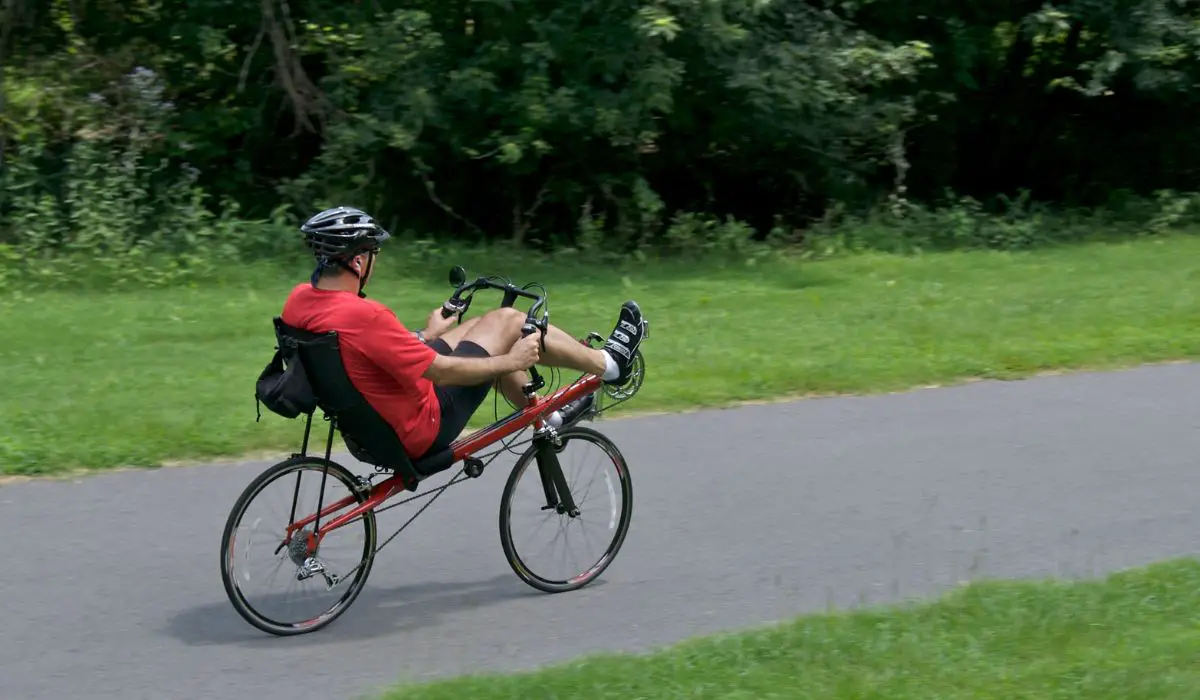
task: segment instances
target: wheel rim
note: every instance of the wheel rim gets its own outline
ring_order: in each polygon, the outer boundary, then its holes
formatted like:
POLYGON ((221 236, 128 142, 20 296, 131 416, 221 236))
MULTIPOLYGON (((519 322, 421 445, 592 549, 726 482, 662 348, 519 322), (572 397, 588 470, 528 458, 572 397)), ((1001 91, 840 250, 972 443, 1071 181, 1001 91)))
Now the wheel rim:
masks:
MULTIPOLYGON (((370 512, 326 535, 315 552, 307 551, 302 537, 293 537, 290 545, 284 545, 287 524, 316 512, 324 468, 320 463, 302 463, 286 469, 259 485, 245 501, 235 518, 225 553, 226 577, 231 593, 251 617, 263 626, 281 630, 299 630, 320 626, 340 614, 359 592, 375 545, 375 530, 370 512), (316 571, 303 581, 296 577, 308 555, 314 555, 328 573, 345 578, 330 590, 322 573, 316 571), (295 519, 291 518, 293 499, 295 503, 295 519), (282 592, 267 592, 272 588, 283 588, 282 592)), ((330 468, 325 479, 323 503, 325 507, 353 493, 349 475, 330 468)), ((322 519, 322 524, 353 507, 348 506, 322 519)), ((313 531, 310 523, 302 532, 313 531)))
POLYGON ((585 433, 564 436, 558 459, 580 514, 573 518, 567 514, 544 510, 546 502, 536 459, 531 454, 517 465, 505 505, 505 534, 509 544, 513 567, 525 578, 556 588, 567 588, 583 585, 600 574, 612 560, 623 541, 631 508, 631 492, 626 464, 620 454, 607 440, 585 433))

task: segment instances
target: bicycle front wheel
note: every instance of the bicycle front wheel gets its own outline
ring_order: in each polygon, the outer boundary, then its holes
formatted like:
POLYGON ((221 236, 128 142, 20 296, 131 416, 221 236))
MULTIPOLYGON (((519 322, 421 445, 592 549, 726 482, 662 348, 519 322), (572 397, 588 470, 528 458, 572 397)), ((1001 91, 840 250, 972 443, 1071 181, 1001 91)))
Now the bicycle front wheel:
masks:
POLYGON ((506 559, 519 578, 536 589, 549 593, 565 592, 583 587, 601 575, 617 555, 627 535, 632 513, 632 484, 626 461, 614 443, 601 433, 590 428, 575 426, 560 432, 561 447, 554 451, 578 511, 575 516, 560 508, 548 507, 545 482, 539 466, 537 446, 532 446, 520 457, 510 473, 501 498, 499 521, 501 543, 506 559), (579 543, 585 550, 582 554, 567 541, 573 535, 579 535, 579 543), (549 543, 540 547, 532 542, 538 535, 550 537, 549 543))
POLYGON ((314 523, 307 524, 288 537, 287 526, 317 514, 319 500, 324 511, 342 501, 346 505, 321 517, 320 527, 366 500, 355 476, 344 467, 311 457, 296 457, 268 468, 245 489, 230 512, 222 537, 220 569, 226 593, 237 612, 254 627, 274 635, 285 636, 312 632, 324 627, 345 612, 363 588, 373 563, 377 531, 374 512, 368 510, 343 526, 328 533, 314 549, 310 536, 314 523))

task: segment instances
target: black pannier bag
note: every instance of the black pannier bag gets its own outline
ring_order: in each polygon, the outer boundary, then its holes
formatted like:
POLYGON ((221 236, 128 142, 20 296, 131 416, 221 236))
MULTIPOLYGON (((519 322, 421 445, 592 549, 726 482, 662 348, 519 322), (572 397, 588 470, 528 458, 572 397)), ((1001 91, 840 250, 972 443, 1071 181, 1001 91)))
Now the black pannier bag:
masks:
POLYGON ((277 346, 273 358, 259 375, 255 389, 256 401, 267 407, 270 411, 286 418, 294 418, 302 414, 310 414, 317 408, 317 398, 299 356, 297 341, 280 332, 280 319, 275 318, 277 346))

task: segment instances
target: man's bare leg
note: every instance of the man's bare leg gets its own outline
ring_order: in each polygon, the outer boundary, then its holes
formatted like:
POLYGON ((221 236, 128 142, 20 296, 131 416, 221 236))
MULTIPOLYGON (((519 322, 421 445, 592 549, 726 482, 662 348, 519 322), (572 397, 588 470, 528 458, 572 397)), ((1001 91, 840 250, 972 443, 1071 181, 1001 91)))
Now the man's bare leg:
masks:
MULTIPOLYGON (((607 369, 607 358, 604 352, 584 345, 563 330, 551 325, 547 331, 540 364, 556 367, 573 369, 583 372, 602 374, 607 369)), ((521 336, 521 329, 526 319, 526 313, 513 308, 504 308, 491 311, 478 319, 478 323, 463 336, 463 340, 469 340, 481 346, 493 356, 505 355, 521 336)))
MULTIPOLYGON (((518 406, 522 406, 526 404, 522 388, 530 380, 524 372, 517 372, 497 379, 494 385, 496 390, 502 392, 511 404, 518 406)), ((457 348, 460 341, 464 340, 480 321, 482 317, 472 317, 438 337, 453 350, 457 348)))
POLYGON ((549 325, 545 338, 545 347, 541 355, 542 362, 548 366, 569 368, 602 376, 607 368, 607 354, 601 350, 590 347, 556 326, 549 325))
MULTIPOLYGON (((558 327, 551 325, 547 330, 539 364, 555 367, 573 369, 611 379, 618 377, 607 377, 611 362, 617 363, 612 370, 619 371, 621 359, 609 356, 608 350, 593 348, 582 343, 558 327)), ((521 336, 521 330, 527 318, 526 313, 510 307, 493 310, 477 318, 477 323, 464 333, 462 339, 476 343, 493 356, 506 355, 521 336)), ((497 382, 497 387, 516 407, 525 405, 522 387, 530 380, 524 371, 502 376, 497 382)), ((628 343, 636 326, 629 323, 623 315, 609 342, 628 343)), ((628 355, 628 349, 614 346, 623 357, 628 355)), ((622 314, 634 313, 622 306, 622 314)))
MULTIPOLYGON (((594 374, 602 375, 607 367, 607 360, 602 351, 591 348, 583 344, 558 327, 549 325, 545 338, 545 348, 542 353, 540 364, 553 367, 563 367, 594 374)), ((529 375, 523 371, 508 374, 497 380, 497 387, 512 405, 519 407, 528 405, 522 388, 531 381, 529 375)))
MULTIPOLYGON (((589 373, 603 374, 607 367, 607 358, 603 351, 586 346, 560 328, 550 325, 547 330, 540 365, 566 368, 589 373)), ((521 336, 521 329, 527 317, 525 313, 511 307, 493 310, 475 320, 479 322, 466 332, 461 338, 478 344, 494 356, 506 354, 521 336)), ((529 380, 527 372, 515 372, 500 378, 496 386, 513 405, 520 407, 527 404, 522 389, 529 380)))
POLYGON ((439 337, 442 340, 447 343, 452 350, 456 348, 458 344, 466 335, 472 329, 476 326, 481 317, 475 317, 462 322, 439 337))
POLYGON ((503 394, 510 404, 518 408, 524 408, 528 403, 523 390, 525 385, 529 383, 530 377, 526 372, 520 371, 505 375, 496 380, 495 384, 496 390, 503 394))

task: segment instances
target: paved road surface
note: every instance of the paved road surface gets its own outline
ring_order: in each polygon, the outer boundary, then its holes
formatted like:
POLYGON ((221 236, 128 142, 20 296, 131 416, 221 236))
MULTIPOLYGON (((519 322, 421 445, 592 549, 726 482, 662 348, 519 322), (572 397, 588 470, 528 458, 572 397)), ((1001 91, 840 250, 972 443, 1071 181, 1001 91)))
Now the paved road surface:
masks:
MULTIPOLYGON (((0 487, 0 523, 7 566, 0 581, 4 611, 0 645, 0 698, 7 700, 161 700, 165 698, 238 698, 304 700, 365 694, 400 678, 421 679, 473 670, 526 668, 598 650, 643 650, 688 636, 763 622, 806 611, 936 594, 960 580, 979 577, 1084 576, 1194 552, 1200 531, 1200 366, 1176 365, 1109 374, 1053 377, 1008 384, 991 383, 889 396, 838 399, 601 423, 626 451, 635 478, 635 519, 628 544, 600 584, 573 594, 545 597, 515 580, 502 558, 494 526, 503 472, 453 489, 384 552, 363 595, 344 618, 317 635, 283 640, 262 635, 239 619, 224 598, 216 567, 220 529, 234 498, 264 463, 113 474, 69 483, 24 483, 0 487)), ((382 533, 398 521, 397 510, 384 515, 382 533)))

